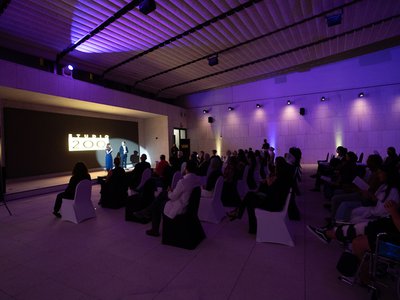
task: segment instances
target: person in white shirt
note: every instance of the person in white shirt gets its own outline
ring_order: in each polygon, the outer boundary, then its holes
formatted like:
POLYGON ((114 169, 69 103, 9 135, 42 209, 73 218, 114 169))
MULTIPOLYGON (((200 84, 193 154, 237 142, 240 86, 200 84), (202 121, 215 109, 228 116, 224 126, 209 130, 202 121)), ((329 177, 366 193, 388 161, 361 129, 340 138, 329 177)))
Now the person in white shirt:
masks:
POLYGON ((168 217, 172 219, 176 216, 185 213, 188 205, 190 196, 194 188, 200 186, 202 182, 201 177, 196 175, 197 165, 192 161, 188 161, 186 165, 186 169, 185 174, 182 179, 178 183, 174 190, 172 191, 161 193, 159 197, 153 202, 151 206, 152 216, 152 228, 146 231, 146 234, 152 236, 159 236, 159 225, 160 227, 162 212, 168 217))

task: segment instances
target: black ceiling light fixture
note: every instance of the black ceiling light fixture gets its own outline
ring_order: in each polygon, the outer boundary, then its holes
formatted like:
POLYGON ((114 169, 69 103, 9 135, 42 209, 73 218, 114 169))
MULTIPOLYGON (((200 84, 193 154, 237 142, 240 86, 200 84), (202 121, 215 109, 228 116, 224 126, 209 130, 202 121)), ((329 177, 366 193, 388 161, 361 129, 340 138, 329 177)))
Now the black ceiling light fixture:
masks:
POLYGON ((233 111, 234 109, 234 108, 230 106, 229 108, 228 106, 228 111, 233 111))
POLYGON ((358 95, 358 98, 363 98, 365 96, 364 92, 360 92, 358 95))
POLYGON ((147 15, 156 9, 156 4, 155 0, 143 0, 139 3, 138 7, 141 13, 147 15))
POLYGON ((256 108, 261 108, 263 106, 260 104, 256 104, 256 108))
POLYGON ((218 60, 218 54, 214 54, 208 57, 208 62, 209 66, 211 66, 218 65, 219 61, 218 60))
POLYGON ((326 97, 324 96, 323 95, 320 99, 321 103, 322 102, 326 101, 326 97))
POLYGON ((340 11, 326 16, 326 18, 327 26, 330 27, 338 25, 340 25, 342 21, 342 11, 340 11))
POLYGON ((210 110, 204 109, 203 112, 203 114, 207 114, 209 111, 210 110))

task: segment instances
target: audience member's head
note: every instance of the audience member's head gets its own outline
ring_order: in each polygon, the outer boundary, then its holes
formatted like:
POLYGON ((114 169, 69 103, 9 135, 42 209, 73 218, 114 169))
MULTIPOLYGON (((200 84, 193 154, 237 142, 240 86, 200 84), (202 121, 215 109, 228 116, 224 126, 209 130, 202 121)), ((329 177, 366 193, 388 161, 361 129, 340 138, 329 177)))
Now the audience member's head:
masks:
POLYGON ((366 163, 368 168, 372 171, 375 171, 382 165, 383 161, 382 157, 378 154, 372 154, 368 156, 367 161, 366 163))
POLYGON ((387 150, 387 155, 390 157, 397 157, 397 153, 395 148, 391 146, 392 147, 388 147, 387 150))
POLYGON ((77 162, 74 167, 73 170, 72 174, 75 176, 80 176, 88 174, 88 170, 86 166, 83 162, 77 162))
POLYGON ((141 161, 144 162, 147 160, 147 155, 146 154, 142 154, 140 158, 141 161))
POLYGON ((197 165, 194 161, 190 160, 186 163, 186 173, 196 173, 197 171, 197 165))
POLYGON ((350 151, 346 153, 346 160, 352 163, 356 163, 358 159, 357 155, 354 152, 350 151))
POLYGON ((166 159, 166 156, 163 154, 160 155, 160 160, 163 161, 167 160, 166 159))
POLYGON ((121 162, 120 157, 116 156, 114 159, 114 163, 115 167, 119 167, 120 165, 120 160, 121 162))

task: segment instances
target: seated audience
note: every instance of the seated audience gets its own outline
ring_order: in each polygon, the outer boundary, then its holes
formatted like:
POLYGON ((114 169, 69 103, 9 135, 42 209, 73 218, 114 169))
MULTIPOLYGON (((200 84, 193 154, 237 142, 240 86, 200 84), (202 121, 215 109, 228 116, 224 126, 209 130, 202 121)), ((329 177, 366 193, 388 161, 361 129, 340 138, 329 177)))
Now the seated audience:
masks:
POLYGON ((317 173, 311 177, 316 177, 315 185, 314 189, 311 190, 313 191, 320 191, 320 187, 322 183, 321 180, 321 176, 332 176, 337 168, 340 167, 341 163, 344 161, 346 153, 347 153, 347 148, 346 148, 342 146, 338 146, 336 149, 336 157, 334 157, 330 160, 328 164, 323 163, 319 164, 318 163, 317 173))
POLYGON ((64 192, 58 194, 56 198, 53 213, 57 218, 61 218, 62 217, 60 213, 59 214, 60 207, 61 209, 63 199, 74 199, 76 187, 79 182, 85 179, 91 180, 90 173, 89 175, 88 170, 86 166, 83 162, 79 162, 75 164, 75 165, 72 172, 72 176, 69 181, 67 187, 64 192))
POLYGON ((197 174, 200 176, 206 176, 207 174, 208 169, 210 164, 210 157, 209 153, 205 153, 204 155, 204 159, 203 160, 198 166, 197 174))
POLYGON ((261 183, 257 192, 248 192, 239 208, 228 214, 231 220, 242 217, 246 208, 247 208, 249 223, 249 233, 255 234, 257 229, 257 224, 255 214, 255 208, 259 208, 270 211, 281 211, 285 204, 286 199, 292 183, 293 174, 289 166, 283 157, 276 157, 276 163, 275 170, 266 180, 261 183))
POLYGON ((152 225, 151 229, 147 230, 145 234, 152 236, 159 236, 159 228, 161 221, 162 213, 172 219, 177 215, 182 214, 185 212, 193 188, 201 185, 201 178, 196 175, 196 164, 192 161, 187 162, 185 176, 179 181, 175 189, 169 192, 162 192, 148 208, 135 214, 135 217, 141 218, 142 216, 147 215, 150 211, 151 215, 152 225))
POLYGON ((366 163, 367 169, 363 178, 362 178, 369 186, 367 190, 363 190, 354 185, 354 192, 343 194, 334 195, 332 198, 331 213, 331 218, 327 221, 333 223, 337 220, 342 221, 349 221, 350 217, 351 209, 361 206, 372 206, 376 203, 371 199, 374 199, 374 195, 377 190, 381 184, 379 177, 379 169, 382 164, 382 160, 381 156, 376 154, 371 154, 368 158, 366 163))
POLYGON ((357 155, 353 152, 349 151, 351 152, 347 152, 344 159, 337 167, 333 174, 329 177, 330 180, 324 182, 324 194, 327 199, 331 199, 334 194, 347 192, 351 189, 353 180, 357 176, 358 172, 357 163, 357 155))
POLYGON ((205 186, 202 187, 202 196, 209 197, 211 197, 215 186, 216 182, 221 175, 222 177, 221 166, 221 165, 219 161, 215 159, 214 159, 210 161, 210 165, 209 165, 207 177, 205 186))
POLYGON ((134 170, 128 174, 128 178, 129 186, 130 188, 134 189, 140 184, 143 171, 148 168, 151 168, 151 164, 146 161, 147 159, 147 155, 143 153, 140 157, 140 162, 136 164, 134 170))
POLYGON ((383 165, 391 167, 398 167, 399 161, 400 163, 399 157, 394 147, 388 147, 387 150, 387 156, 384 160, 383 165))
POLYGON ((231 156, 227 163, 223 173, 224 181, 221 197, 222 202, 225 207, 239 207, 241 200, 237 188, 237 182, 239 179, 239 174, 240 172, 238 168, 238 161, 236 156, 231 156))
POLYGON ((120 158, 116 157, 114 160, 114 169, 110 170, 105 180, 101 182, 101 190, 100 192, 101 196, 99 204, 105 208, 119 208, 125 205, 128 194, 127 191, 128 190, 126 174, 124 169, 120 165, 120 158))

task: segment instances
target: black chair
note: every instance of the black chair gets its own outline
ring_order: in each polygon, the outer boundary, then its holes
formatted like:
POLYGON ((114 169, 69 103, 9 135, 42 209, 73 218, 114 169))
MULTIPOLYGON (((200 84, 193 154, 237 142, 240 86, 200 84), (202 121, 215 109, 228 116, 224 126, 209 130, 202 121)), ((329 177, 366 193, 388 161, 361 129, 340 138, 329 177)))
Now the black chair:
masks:
POLYGON ((178 215, 173 219, 170 218, 163 214, 162 244, 169 245, 191 250, 195 249, 197 246, 206 236, 198 216, 199 200, 200 202, 201 190, 199 186, 193 189, 190 197, 187 210, 184 214, 178 215))

